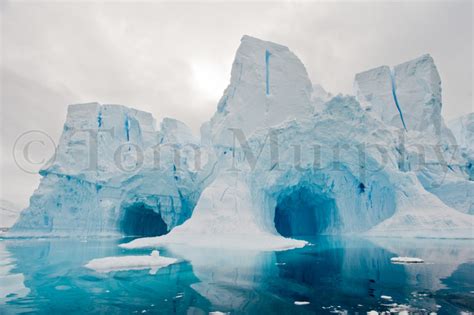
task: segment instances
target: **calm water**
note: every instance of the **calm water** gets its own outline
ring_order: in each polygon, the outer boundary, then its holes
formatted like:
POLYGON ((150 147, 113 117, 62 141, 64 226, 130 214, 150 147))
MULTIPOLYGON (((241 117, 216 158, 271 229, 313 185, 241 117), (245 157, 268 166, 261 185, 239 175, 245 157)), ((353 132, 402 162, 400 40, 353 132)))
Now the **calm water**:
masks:
POLYGON ((456 314, 474 310, 474 251, 472 241, 423 240, 400 241, 323 237, 311 240, 314 246, 283 252, 255 252, 193 249, 184 247, 161 248, 162 255, 179 258, 181 262, 159 270, 154 276, 149 270, 122 271, 99 273, 83 267, 90 259, 107 256, 149 254, 150 250, 123 250, 116 245, 127 240, 101 239, 78 240, 64 239, 0 239, 0 314, 34 313, 49 314, 65 313, 70 314, 98 313, 103 314, 144 314, 206 314, 212 311, 260 314, 280 313, 285 314, 333 314, 337 311, 345 311, 349 314, 364 314, 370 310, 384 311, 394 307, 390 303, 407 304, 414 313, 423 314, 435 311, 439 314, 456 314), (408 265, 390 264, 390 257, 404 255, 425 258, 426 264, 408 265), (295 305, 294 301, 309 301, 309 305, 295 305), (380 295, 392 296, 393 301, 385 301, 380 295))

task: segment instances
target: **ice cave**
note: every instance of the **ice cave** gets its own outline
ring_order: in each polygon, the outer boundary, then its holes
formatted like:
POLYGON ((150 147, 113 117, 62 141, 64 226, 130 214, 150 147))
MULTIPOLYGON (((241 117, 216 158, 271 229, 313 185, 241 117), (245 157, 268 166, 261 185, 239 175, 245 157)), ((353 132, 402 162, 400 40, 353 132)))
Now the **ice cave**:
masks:
POLYGON ((166 234, 168 232, 168 228, 161 215, 143 203, 134 203, 136 204, 127 205, 123 210, 123 218, 120 225, 122 234, 129 236, 158 236, 166 234))
POLYGON ((334 199, 320 192, 315 191, 315 189, 309 186, 300 186, 296 187, 290 187, 283 192, 277 202, 275 213, 274 221, 277 232, 286 237, 305 236, 312 236, 334 232, 337 228, 336 224, 339 220, 339 214, 334 199))

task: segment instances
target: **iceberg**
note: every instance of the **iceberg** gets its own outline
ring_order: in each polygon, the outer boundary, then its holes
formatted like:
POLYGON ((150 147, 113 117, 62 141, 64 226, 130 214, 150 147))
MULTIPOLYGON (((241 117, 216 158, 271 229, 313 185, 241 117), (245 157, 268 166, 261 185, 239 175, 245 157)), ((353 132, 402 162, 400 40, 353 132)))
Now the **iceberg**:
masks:
POLYGON ((313 89, 304 65, 287 47, 267 41, 263 41, 249 36, 243 36, 232 66, 230 82, 218 104, 216 112, 209 122, 210 136, 214 147, 231 148, 234 140, 234 135, 232 131, 236 129, 241 130, 244 135, 248 136, 258 129, 273 127, 287 120, 296 119, 304 119, 309 117, 313 114, 314 105, 311 101, 313 89))
POLYGON ((308 305, 311 303, 308 301, 294 301, 294 304, 299 306, 304 305, 308 305))
POLYGON ((457 140, 441 116, 441 82, 432 57, 426 55, 394 67, 383 66, 355 76, 355 96, 329 94, 320 86, 312 84, 302 62, 287 47, 244 35, 233 62, 230 82, 218 104, 216 113, 202 126, 198 137, 183 123, 167 117, 157 130, 150 114, 118 105, 82 104, 70 106, 56 158, 41 171, 42 181, 10 234, 83 235, 137 235, 142 237, 120 246, 127 248, 152 248, 164 245, 186 245, 257 250, 283 250, 306 246, 306 241, 294 239, 306 235, 333 234, 360 234, 377 237, 473 238, 474 217, 472 213, 474 185, 466 167, 465 157, 457 151, 457 140))
POLYGON ((100 272, 122 271, 131 270, 151 269, 152 274, 156 273, 158 269, 166 267, 177 262, 178 260, 174 258, 160 256, 159 251, 153 250, 150 255, 134 256, 123 256, 99 258, 89 261, 84 267, 100 272))
POLYGON ((388 66, 383 66, 356 74, 354 85, 357 97, 362 106, 376 115, 383 121, 390 125, 408 130, 415 130, 425 132, 430 129, 440 130, 442 122, 441 113, 441 80, 433 60, 431 56, 427 54, 413 60, 398 65, 392 68, 388 66))
POLYGON ((228 173, 218 178, 204 190, 193 213, 193 219, 175 228, 172 233, 160 237, 140 238, 128 243, 119 245, 124 248, 152 248, 157 246, 179 244, 187 244, 191 239, 194 246, 203 247, 223 247, 235 249, 260 250, 282 250, 296 248, 305 246, 307 242, 288 238, 282 238, 259 225, 258 213, 254 208, 250 191, 248 186, 238 173, 228 173))
POLYGON ((382 121, 389 126, 393 126, 398 134, 397 147, 400 170, 407 172, 415 172, 424 188, 438 197, 448 206, 465 213, 473 213, 474 195, 474 184, 466 167, 465 157, 459 152, 457 141, 452 132, 446 125, 441 114, 442 103, 441 90, 441 80, 433 59, 429 54, 420 57, 393 67, 383 66, 357 74, 354 81, 355 94, 362 107, 373 117, 382 121))
POLYGON ((199 195, 201 183, 206 175, 206 166, 200 167, 204 170, 199 173, 194 167, 196 141, 187 125, 174 119, 164 119, 159 130, 155 129, 155 122, 151 114, 118 105, 101 105, 97 103, 69 105, 66 122, 55 156, 40 173, 43 177, 39 187, 31 197, 29 207, 21 213, 21 217, 11 232, 16 235, 30 235, 43 234, 63 236, 78 235, 142 235, 147 229, 143 224, 149 224, 148 232, 154 235, 163 234, 189 218, 199 195), (185 148, 180 150, 179 160, 175 153, 178 148, 185 148))

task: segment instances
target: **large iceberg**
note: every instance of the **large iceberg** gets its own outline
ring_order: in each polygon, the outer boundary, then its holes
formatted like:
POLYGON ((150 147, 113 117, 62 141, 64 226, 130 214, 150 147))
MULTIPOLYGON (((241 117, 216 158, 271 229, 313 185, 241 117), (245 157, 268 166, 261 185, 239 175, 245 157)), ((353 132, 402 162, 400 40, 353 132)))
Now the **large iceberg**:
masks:
POLYGON ((356 75, 354 85, 357 98, 363 108, 373 117, 382 121, 389 126, 393 126, 398 134, 399 169, 406 172, 414 172, 426 190, 434 194, 449 206, 463 212, 474 214, 474 183, 470 176, 466 156, 462 155, 452 131, 448 129, 441 114, 442 101, 441 94, 441 80, 431 55, 425 55, 391 68, 387 66, 379 67, 356 75))
POLYGON ((29 207, 22 212, 20 221, 12 228, 12 234, 89 235, 113 235, 117 234, 138 235, 157 235, 164 234, 190 217, 195 204, 200 194, 205 171, 198 172, 193 161, 198 141, 185 124, 173 119, 164 119, 159 131, 155 131, 155 123, 151 114, 117 105, 102 105, 93 103, 69 106, 66 122, 54 159, 40 173, 43 177, 39 187, 31 198, 29 207), (179 149, 181 155, 174 154, 179 149))
POLYGON ((441 82, 432 58, 428 54, 390 69, 384 66, 355 75, 356 96, 330 95, 321 86, 312 84, 301 61, 286 47, 244 35, 233 64, 230 83, 223 95, 212 118, 202 125, 200 137, 194 135, 184 123, 166 118, 157 131, 150 114, 116 105, 83 104, 70 106, 56 158, 41 171, 42 180, 17 224, 12 229, 12 234, 89 235, 119 234, 146 236, 122 246, 127 248, 156 246, 166 244, 192 244, 196 246, 246 248, 258 250, 278 250, 304 246, 305 242, 291 237, 324 234, 363 234, 375 236, 465 238, 473 238, 473 183, 466 166, 466 158, 457 151, 456 139, 444 123, 441 113, 441 82))

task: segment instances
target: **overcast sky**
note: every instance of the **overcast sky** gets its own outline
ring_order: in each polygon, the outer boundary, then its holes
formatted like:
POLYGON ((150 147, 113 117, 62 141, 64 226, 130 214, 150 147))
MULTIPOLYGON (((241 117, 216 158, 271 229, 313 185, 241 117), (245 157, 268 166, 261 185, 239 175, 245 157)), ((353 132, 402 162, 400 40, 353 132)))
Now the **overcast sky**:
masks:
POLYGON ((143 2, 136 5, 126 1, 109 1, 102 3, 82 1, 1 1, 1 93, 2 155, 1 165, 2 179, 1 196, 23 206, 27 205, 29 197, 38 184, 39 176, 23 172, 15 164, 12 157, 12 148, 16 138, 27 130, 43 130, 57 142, 62 130, 68 104, 94 101, 127 105, 153 113, 158 122, 164 117, 172 117, 183 121, 195 130, 213 114, 218 100, 229 81, 232 61, 243 33, 288 46, 304 63, 313 83, 319 83, 332 93, 351 93, 355 73, 384 64, 394 65, 426 53, 432 54, 441 75, 443 91, 443 116, 448 119, 473 111, 472 92, 473 10, 471 1, 391 2, 370 1, 358 2, 307 2, 221 3, 208 1, 200 3, 143 2))

